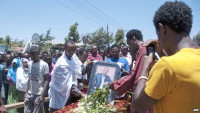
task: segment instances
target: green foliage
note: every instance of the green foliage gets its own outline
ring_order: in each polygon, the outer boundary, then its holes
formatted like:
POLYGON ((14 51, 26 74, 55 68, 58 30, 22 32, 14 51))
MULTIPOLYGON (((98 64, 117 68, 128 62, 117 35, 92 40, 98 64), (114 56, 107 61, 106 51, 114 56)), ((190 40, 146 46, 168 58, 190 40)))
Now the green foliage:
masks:
POLYGON ((88 44, 97 44, 98 48, 106 48, 110 46, 113 42, 113 33, 107 33, 105 29, 103 27, 99 29, 93 33, 87 35, 87 38, 88 44))
POLYGON ((11 38, 8 34, 5 39, 6 43, 8 46, 9 47, 11 47, 11 38))
POLYGON ((45 36, 43 35, 45 34, 41 34, 40 37, 40 41, 46 41, 56 39, 54 38, 56 37, 50 36, 51 32, 51 28, 50 27, 48 31, 47 29, 47 32, 45 36))
POLYGON ((51 47, 53 47, 53 44, 47 41, 51 41, 56 38, 50 35, 51 33, 51 28, 49 28, 44 36, 43 32, 40 36, 40 41, 43 41, 45 43, 40 46, 42 47, 41 50, 42 52, 47 51, 45 52, 50 52, 51 47))
MULTIPOLYGON (((15 86, 14 85, 10 85, 9 88, 8 100, 8 104, 11 104, 19 102, 18 101, 18 92, 15 86)), ((17 110, 18 109, 12 109, 7 112, 9 113, 18 113, 17 110)))
POLYGON ((193 39, 200 47, 200 32, 195 36, 194 35, 193 39))
POLYGON ((5 38, 5 39, 1 37, 0 38, 0 44, 8 45, 8 48, 12 50, 16 47, 23 47, 24 41, 25 40, 20 40, 19 42, 16 38, 14 41, 12 41, 10 36, 8 34, 5 38))
POLYGON ((43 41, 44 40, 43 35, 44 35, 43 32, 40 36, 40 41, 43 41))
MULTIPOLYGON (((5 38, 5 41, 4 38, 0 37, 0 44, 4 44, 9 46, 7 47, 12 50, 17 47, 23 47, 24 45, 24 40, 20 40, 20 41, 16 39, 13 41, 12 41, 10 36, 8 34, 5 38)), ((51 47, 54 46, 50 43, 46 43, 50 40, 50 41, 56 38, 50 35, 51 33, 51 28, 49 28, 44 36, 44 34, 41 34, 40 37, 40 41, 44 41, 44 44, 42 48, 42 51, 46 51, 49 52, 51 47)))
POLYGON ((0 44, 6 44, 6 40, 5 42, 4 38, 0 37, 0 44))
POLYGON ((116 108, 111 108, 113 109, 106 107, 105 106, 107 98, 110 93, 109 91, 109 87, 108 86, 106 87, 101 89, 97 88, 95 92, 92 94, 85 97, 80 101, 78 105, 79 107, 83 107, 86 112, 87 113, 112 113, 116 112, 116 108))
POLYGON ((49 43, 46 43, 42 48, 41 52, 42 50, 42 52, 47 51, 45 52, 50 52, 51 48, 52 46, 53 48, 53 44, 49 43))
POLYGON ((115 44, 119 45, 120 43, 124 42, 124 33, 123 29, 118 29, 115 36, 115 44))
POLYGON ((70 32, 68 34, 67 38, 64 39, 66 40, 73 40, 75 42, 80 42, 80 39, 79 34, 77 30, 78 23, 76 22, 75 24, 70 27, 70 32))

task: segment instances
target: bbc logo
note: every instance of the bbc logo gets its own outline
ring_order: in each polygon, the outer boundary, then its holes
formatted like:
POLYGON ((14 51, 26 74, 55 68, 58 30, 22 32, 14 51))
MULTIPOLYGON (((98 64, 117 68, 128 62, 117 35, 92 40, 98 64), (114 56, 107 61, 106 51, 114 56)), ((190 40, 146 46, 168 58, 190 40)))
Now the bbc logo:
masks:
POLYGON ((200 110, 198 109, 193 109, 193 112, 198 112, 200 110))

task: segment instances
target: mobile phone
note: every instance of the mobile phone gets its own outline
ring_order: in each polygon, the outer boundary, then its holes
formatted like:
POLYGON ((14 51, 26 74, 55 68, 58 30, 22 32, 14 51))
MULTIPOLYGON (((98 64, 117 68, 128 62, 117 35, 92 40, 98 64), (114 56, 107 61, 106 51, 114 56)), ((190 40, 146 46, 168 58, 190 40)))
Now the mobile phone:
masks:
POLYGON ((148 57, 151 52, 155 57, 155 46, 153 44, 149 44, 151 45, 147 46, 147 56, 148 54, 148 57))

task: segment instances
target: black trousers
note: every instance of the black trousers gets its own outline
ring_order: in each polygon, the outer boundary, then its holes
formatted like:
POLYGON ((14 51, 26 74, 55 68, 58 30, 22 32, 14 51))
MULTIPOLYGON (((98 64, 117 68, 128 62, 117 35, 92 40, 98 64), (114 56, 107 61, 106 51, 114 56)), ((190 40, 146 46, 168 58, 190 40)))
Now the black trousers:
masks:
POLYGON ((3 83, 5 92, 5 99, 4 97, 3 101, 5 105, 7 104, 8 96, 9 87, 9 83, 3 83))

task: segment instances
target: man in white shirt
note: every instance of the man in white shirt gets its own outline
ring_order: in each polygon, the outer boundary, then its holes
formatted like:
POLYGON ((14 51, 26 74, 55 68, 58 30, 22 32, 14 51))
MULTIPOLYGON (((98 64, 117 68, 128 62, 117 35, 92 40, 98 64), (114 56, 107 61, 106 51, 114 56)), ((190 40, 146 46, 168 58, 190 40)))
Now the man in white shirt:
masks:
POLYGON ((52 76, 50 84, 49 95, 50 100, 49 105, 50 109, 50 113, 52 113, 64 107, 69 99, 70 98, 70 94, 77 93, 74 95, 79 96, 83 96, 83 95, 80 90, 77 89, 77 78, 82 78, 81 70, 81 66, 79 62, 79 60, 75 53, 75 44, 73 41, 69 40, 65 42, 65 51, 62 55, 57 61, 51 74, 52 76))

